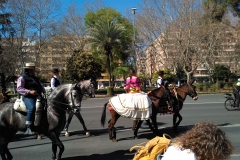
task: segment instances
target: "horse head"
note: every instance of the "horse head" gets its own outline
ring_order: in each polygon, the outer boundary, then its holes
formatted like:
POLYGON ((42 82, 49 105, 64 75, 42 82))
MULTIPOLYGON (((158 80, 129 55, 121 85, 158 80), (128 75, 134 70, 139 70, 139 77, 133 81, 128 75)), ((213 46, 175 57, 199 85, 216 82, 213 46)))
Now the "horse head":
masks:
POLYGON ((80 80, 79 85, 82 91, 82 94, 86 93, 84 92, 86 91, 89 96, 89 97, 93 97, 94 94, 95 96, 95 92, 94 81, 91 79, 87 80, 81 81, 80 80))
POLYGON ((192 97, 193 100, 197 100, 198 98, 197 91, 196 93, 196 88, 193 84, 195 80, 191 79, 187 84, 184 84, 188 86, 187 90, 187 94, 191 97, 192 97))
POLYGON ((50 95, 48 101, 49 99, 49 104, 56 108, 60 108, 63 110, 70 110, 74 112, 74 113, 79 111, 81 106, 82 97, 83 97, 81 93, 81 89, 77 83, 75 84, 64 84, 59 87, 58 87, 55 89, 53 91, 50 95))

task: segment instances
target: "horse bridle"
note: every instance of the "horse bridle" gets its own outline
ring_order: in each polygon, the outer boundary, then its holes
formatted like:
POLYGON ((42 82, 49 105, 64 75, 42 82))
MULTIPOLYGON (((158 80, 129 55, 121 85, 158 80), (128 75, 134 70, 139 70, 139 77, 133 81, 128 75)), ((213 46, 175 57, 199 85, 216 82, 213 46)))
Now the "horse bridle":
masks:
POLYGON ((188 83, 187 82, 188 86, 191 86, 188 88, 191 88, 192 93, 191 91, 192 94, 190 95, 192 98, 195 97, 194 92, 195 94, 194 87, 196 86, 193 86, 188 83))
MULTIPOLYGON (((71 111, 75 108, 76 108, 75 104, 74 103, 72 92, 73 87, 72 86, 75 85, 74 88, 76 88, 78 86, 80 90, 81 90, 79 86, 76 84, 72 84, 71 88, 69 93, 72 95, 70 95, 71 97, 72 105, 68 104, 69 103, 64 103, 53 100, 52 101, 56 103, 62 104, 68 106, 70 106, 70 109, 67 108, 66 110, 61 108, 57 106, 54 106, 62 110, 66 111, 71 110, 71 111)), ((82 100, 82 95, 81 98, 82 100)))
POLYGON ((188 95, 193 98, 194 96, 194 90, 192 86, 188 83, 187 82, 188 86, 190 86, 188 89, 188 91, 184 90, 185 89, 178 88, 176 89, 182 90, 186 93, 188 93, 189 89, 190 87, 191 89, 191 93, 193 93, 188 95))

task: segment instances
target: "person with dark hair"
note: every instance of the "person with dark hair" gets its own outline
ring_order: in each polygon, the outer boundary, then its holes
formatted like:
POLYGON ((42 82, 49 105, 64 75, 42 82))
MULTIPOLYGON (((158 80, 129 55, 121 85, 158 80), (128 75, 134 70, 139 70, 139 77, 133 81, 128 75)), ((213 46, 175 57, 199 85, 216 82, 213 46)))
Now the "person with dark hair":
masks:
POLYGON ((61 80, 60 82, 58 75, 59 77, 59 70, 56 68, 52 70, 53 76, 51 79, 51 89, 53 90, 58 86, 61 84, 61 80))
POLYGON ((175 159, 188 160, 224 160, 229 159, 230 155, 234 152, 234 148, 231 143, 227 138, 226 133, 212 123, 208 122, 209 121, 205 121, 203 122, 197 123, 194 127, 181 135, 172 140, 171 144, 163 155, 159 155, 157 160, 171 160, 175 159))
POLYGON ((36 107, 36 101, 39 96, 41 97, 43 92, 44 94, 45 92, 44 86, 40 83, 39 79, 35 76, 35 64, 33 63, 26 63, 25 67, 23 67, 24 69, 24 73, 18 78, 17 83, 17 91, 22 97, 23 95, 23 100, 28 110, 27 116, 26 119, 26 124, 28 128, 32 123, 33 119, 33 115, 36 107))
POLYGON ((238 108, 239 108, 240 94, 240 78, 238 78, 238 81, 233 91, 233 92, 235 99, 235 107, 238 108))
POLYGON ((157 80, 157 87, 160 88, 162 84, 163 86, 164 84, 164 71, 159 71, 158 74, 159 76, 157 80))
POLYGON ((126 80, 126 82, 125 89, 126 93, 136 93, 141 92, 141 84, 140 80, 136 75, 136 74, 135 70, 131 69, 129 72, 129 76, 126 80))

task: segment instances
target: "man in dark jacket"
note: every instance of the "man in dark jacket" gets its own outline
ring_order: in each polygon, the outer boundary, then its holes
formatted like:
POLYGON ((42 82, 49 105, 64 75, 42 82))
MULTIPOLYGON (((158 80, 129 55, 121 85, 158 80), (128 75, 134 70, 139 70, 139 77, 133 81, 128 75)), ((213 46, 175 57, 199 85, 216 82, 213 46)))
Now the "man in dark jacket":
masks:
POLYGON ((33 117, 36 106, 36 101, 38 96, 41 96, 42 93, 46 93, 45 92, 44 86, 40 83, 39 79, 35 76, 35 64, 33 63, 26 63, 26 66, 22 68, 24 68, 24 73, 18 78, 17 83, 17 92, 21 94, 22 97, 23 95, 23 100, 28 110, 27 116, 26 119, 26 124, 28 128, 32 123, 34 117, 33 117))

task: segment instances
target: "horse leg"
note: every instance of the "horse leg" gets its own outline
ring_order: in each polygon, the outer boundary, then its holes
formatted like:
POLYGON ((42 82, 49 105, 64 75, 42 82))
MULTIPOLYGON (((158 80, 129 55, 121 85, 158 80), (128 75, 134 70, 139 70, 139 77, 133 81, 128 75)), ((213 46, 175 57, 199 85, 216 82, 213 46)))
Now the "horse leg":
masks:
POLYGON ((5 151, 4 146, 3 144, 0 144, 0 153, 2 160, 7 160, 5 155, 5 151))
POLYGON ((7 143, 4 147, 5 153, 7 157, 7 160, 12 160, 13 158, 13 157, 8 148, 8 144, 7 143))
POLYGON ((17 132, 12 131, 14 132, 7 132, 6 134, 2 135, 0 135, 0 152, 2 160, 12 160, 13 158, 13 157, 8 148, 8 144, 12 139, 16 133, 17 132))
POLYGON ((137 132, 138 134, 139 127, 140 129, 142 122, 143 124, 143 120, 136 120, 137 124, 135 125, 137 125, 134 131, 134 139, 138 139, 137 132))
POLYGON ((65 129, 65 136, 68 137, 69 137, 69 135, 68 128, 74 114, 73 112, 70 112, 67 120, 66 125, 64 131, 65 129))
POLYGON ((136 126, 138 122, 138 120, 134 120, 133 123, 132 128, 133 132, 136 128, 136 126))
POLYGON ((76 112, 78 113, 75 113, 76 117, 77 117, 82 125, 87 137, 91 136, 90 135, 90 131, 89 133, 86 127, 85 124, 85 123, 82 117, 80 112, 76 112))
POLYGON ((147 120, 146 121, 150 129, 154 132, 155 131, 149 119, 147 120))
POLYGON ((177 133, 178 132, 177 128, 182 120, 182 116, 181 116, 179 111, 176 111, 173 115, 173 130, 177 133), (177 120, 178 117, 178 122, 177 120))
POLYGON ((108 125, 108 127, 109 139, 113 141, 111 142, 117 142, 116 137, 116 128, 115 130, 114 126, 116 122, 120 116, 115 110, 112 110, 110 111, 111 119, 108 125))
POLYGON ((156 114, 152 114, 151 118, 154 129, 154 131, 153 132, 158 135, 159 135, 157 121, 157 115, 156 114))
POLYGON ((62 153, 64 152, 64 146, 60 139, 59 140, 60 133, 50 132, 50 136, 49 136, 52 142, 52 159, 55 160, 57 158, 57 160, 61 160, 62 153), (56 157, 57 147, 59 147, 59 153, 57 157, 56 157))

